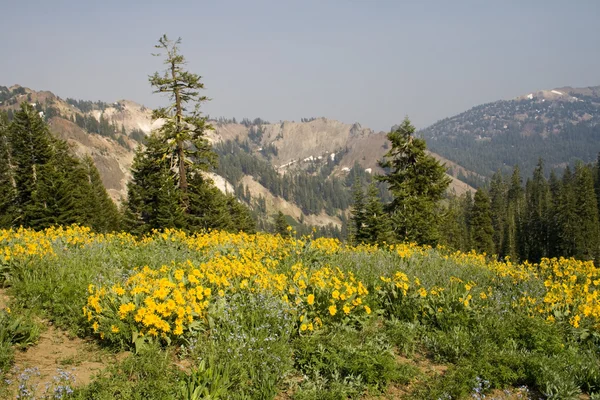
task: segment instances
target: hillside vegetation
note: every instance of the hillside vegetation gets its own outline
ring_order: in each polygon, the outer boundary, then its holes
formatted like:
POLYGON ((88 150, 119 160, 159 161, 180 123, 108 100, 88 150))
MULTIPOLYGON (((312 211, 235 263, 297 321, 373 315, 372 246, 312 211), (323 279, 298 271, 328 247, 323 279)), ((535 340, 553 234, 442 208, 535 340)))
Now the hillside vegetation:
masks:
POLYGON ((334 239, 287 238, 265 234, 246 235, 217 232, 189 235, 173 229, 137 239, 127 234, 97 234, 75 226, 38 231, 24 230, 0 230, 0 267, 2 284, 8 287, 8 300, 0 314, 0 344, 3 348, 1 390, 31 399, 45 390, 28 374, 11 370, 12 344, 28 347, 48 322, 93 341, 112 353, 131 351, 87 385, 78 385, 65 378, 51 384, 50 390, 62 390, 62 399, 107 399, 111 398, 186 399, 288 398, 301 399, 388 398, 426 399, 507 396, 496 389, 530 398, 578 399, 579 394, 600 392, 599 303, 600 270, 591 263, 565 259, 544 259, 537 264, 489 261, 482 255, 404 244, 389 246, 347 246, 334 239))
MULTIPOLYGON (((580 88, 565 87, 553 90, 535 92, 512 100, 504 100, 477 106, 467 111, 452 117, 444 119, 421 131, 431 150, 478 174, 489 178, 497 171, 508 173, 516 164, 527 177, 533 173, 537 160, 541 157, 546 161, 549 170, 561 169, 577 160, 590 163, 600 151, 600 87, 580 88)), ((473 177, 458 175, 470 183, 478 183, 473 177)))

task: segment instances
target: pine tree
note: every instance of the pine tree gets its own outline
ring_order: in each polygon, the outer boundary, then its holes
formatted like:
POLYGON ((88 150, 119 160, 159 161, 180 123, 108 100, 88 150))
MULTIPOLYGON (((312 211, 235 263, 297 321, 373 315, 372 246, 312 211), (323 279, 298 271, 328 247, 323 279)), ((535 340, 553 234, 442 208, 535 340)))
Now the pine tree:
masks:
POLYGON ((559 207, 561 184, 554 170, 552 170, 550 176, 549 182, 550 198, 549 217, 548 215, 549 242, 548 247, 549 257, 558 257, 561 255, 560 250, 560 220, 559 207))
POLYGON ((288 229, 288 224, 284 214, 280 211, 277 214, 275 221, 275 233, 280 235, 283 237, 289 237, 290 233, 288 229))
POLYGON ((574 181, 575 213, 576 217, 575 230, 575 257, 582 260, 592 260, 599 261, 598 257, 600 254, 600 229, 598 217, 598 213, 597 200, 595 195, 593 177, 591 169, 587 166, 580 164, 576 166, 574 181))
POLYGON ((383 206, 379 198, 379 192, 374 182, 369 185, 367 193, 366 203, 364 207, 364 218, 365 226, 364 230, 366 234, 366 242, 370 244, 382 244, 390 241, 390 230, 388 222, 388 216, 384 211, 383 206))
POLYGON ((184 56, 179 53, 179 47, 181 40, 172 41, 164 34, 155 47, 160 50, 165 52, 165 63, 167 68, 162 75, 157 72, 149 78, 150 83, 155 89, 155 93, 166 93, 173 103, 168 107, 159 108, 153 111, 153 120, 160 119, 165 122, 158 131, 164 147, 164 153, 172 167, 176 170, 176 178, 181 194, 182 205, 186 211, 188 203, 188 183, 190 176, 207 170, 216 163, 216 156, 205 136, 205 130, 213 129, 199 111, 202 103, 208 101, 208 97, 200 95, 200 90, 205 89, 199 75, 182 70, 186 62, 184 56), (188 109, 193 105, 193 110, 188 109))
POLYGON ((155 72, 149 79, 156 92, 167 94, 172 103, 168 106, 154 110, 153 119, 160 119, 165 123, 148 138, 146 150, 138 149, 133 166, 133 179, 128 186, 128 197, 125 215, 126 224, 134 233, 145 233, 151 230, 172 227, 193 231, 215 229, 255 231, 255 224, 248 209, 221 193, 203 173, 216 165, 216 154, 212 149, 205 135, 205 131, 212 128, 200 111, 200 105, 209 99, 199 93, 204 87, 199 75, 184 71, 185 58, 179 52, 180 39, 174 42, 165 36, 160 38, 157 48, 165 52, 166 71, 162 75, 155 72))
POLYGON ((532 180, 527 183, 526 189, 525 212, 522 232, 524 233, 521 239, 524 251, 522 258, 530 261, 539 262, 542 257, 547 257, 549 253, 549 231, 550 188, 543 174, 543 161, 540 159, 534 171, 532 180))
POLYGON ((559 241, 559 255, 566 257, 571 257, 575 256, 578 244, 576 238, 578 229, 577 223, 575 189, 573 173, 568 165, 564 170, 561 184, 557 210, 559 231, 558 237, 559 241))
POLYGON ((500 172, 496 172, 493 176, 490 185, 491 215, 494 232, 493 236, 495 253, 502 257, 503 257, 502 251, 504 248, 505 231, 507 223, 507 204, 508 188, 503 176, 500 172))
POLYGON ((39 181, 44 175, 41 170, 45 164, 49 162, 52 156, 51 137, 47 127, 33 107, 24 102, 18 111, 14 113, 14 117, 10 127, 9 139, 11 144, 11 152, 14 169, 14 176, 16 195, 15 204, 17 219, 13 222, 17 225, 29 226, 33 217, 31 212, 44 204, 32 204, 36 201, 43 201, 38 194, 34 199, 34 193, 39 181))
MULTIPOLYGON (((441 218, 440 231, 441 234, 440 243, 452 249, 457 250, 466 251, 470 250, 466 217, 463 206, 463 203, 466 196, 464 195, 460 197, 453 195, 448 198, 448 203, 441 218)), ((469 213, 473 205, 469 205, 468 207, 469 213)))
POLYGON ((110 232, 119 230, 121 217, 118 208, 109 196, 101 180, 100 175, 95 165, 93 159, 89 156, 85 156, 82 161, 82 167, 86 178, 89 183, 90 191, 87 200, 86 208, 89 212, 87 217, 91 228, 97 232, 110 232))
POLYGON ((170 167, 162 152, 162 140, 152 133, 147 139, 147 148, 138 147, 132 166, 132 179, 128 184, 128 196, 124 207, 125 209, 124 222, 127 229, 134 234, 145 234, 150 232, 154 229, 175 228, 182 228, 185 224, 184 214, 170 167))
POLYGON ((521 244, 522 220, 524 197, 519 167, 515 165, 512 175, 508 192, 507 213, 507 219, 505 233, 505 238, 503 241, 504 248, 502 254, 509 257, 513 261, 518 261, 521 253, 521 244))
MULTIPOLYGON (((600 213, 600 152, 599 152, 595 166, 595 189, 597 201, 597 207, 600 213)), ((600 214, 599 217, 600 219, 600 214)))
POLYGON ((255 219, 249 209, 238 201, 233 195, 226 195, 226 208, 230 218, 230 224, 227 230, 235 232, 242 231, 248 233, 256 233, 256 224, 255 219))
POLYGON ((9 140, 9 126, 8 117, 5 112, 0 112, 0 228, 8 228, 12 226, 13 222, 16 218, 14 206, 15 202, 16 194, 14 186, 14 180, 11 160, 11 156, 9 140))
POLYGON ((350 239, 353 244, 359 244, 367 241, 368 235, 365 228, 366 227, 365 208, 365 198, 361 182, 358 176, 356 176, 352 187, 353 205, 352 203, 350 222, 350 239))
POLYGON ((480 252, 484 252, 489 255, 493 254, 494 248, 493 236, 494 232, 492 224, 491 210, 490 205, 490 200, 487 194, 482 190, 478 190, 475 194, 472 212, 471 223, 472 237, 474 249, 480 252))
POLYGON ((437 218, 438 204, 451 181, 446 175, 444 167, 434 158, 426 153, 426 145, 425 140, 414 137, 415 128, 406 117, 401 125, 394 131, 388 133, 387 137, 391 144, 391 148, 385 155, 380 165, 386 171, 386 175, 377 177, 379 180, 387 183, 393 199, 386 209, 390 212, 393 233, 399 241, 415 241, 422 244, 434 244, 439 240, 438 222, 437 218))

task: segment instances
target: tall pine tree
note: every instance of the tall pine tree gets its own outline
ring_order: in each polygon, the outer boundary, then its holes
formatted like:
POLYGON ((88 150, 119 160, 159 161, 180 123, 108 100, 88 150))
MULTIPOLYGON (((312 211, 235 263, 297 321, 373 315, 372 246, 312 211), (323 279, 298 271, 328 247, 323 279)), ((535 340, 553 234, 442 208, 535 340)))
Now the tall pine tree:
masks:
POLYGON ((0 112, 0 228, 8 228, 12 226, 16 217, 15 212, 15 202, 16 194, 14 184, 14 180, 9 142, 9 126, 8 117, 5 112, 0 112))
POLYGON ((598 213, 597 200, 595 195, 593 177, 591 168, 581 163, 576 166, 574 181, 575 217, 575 243, 576 243, 574 256, 579 259, 586 260, 594 260, 598 263, 598 257, 600 254, 600 228, 598 218, 598 213))
POLYGON ((352 188, 353 203, 351 208, 350 227, 350 241, 354 244, 359 244, 367 241, 366 223, 365 212, 365 198, 363 188, 360 179, 356 175, 352 188))
POLYGON ((162 121, 162 125, 148 137, 146 149, 138 149, 132 168, 133 179, 128 185, 128 198, 125 209, 125 223, 134 233, 145 233, 151 230, 172 227, 194 231, 212 229, 241 230, 254 231, 255 225, 250 213, 242 204, 235 203, 215 187, 212 181, 202 174, 216 165, 216 154, 212 149, 205 135, 206 131, 212 128, 200 111, 200 105, 209 99, 199 93, 204 87, 199 75, 184 70, 185 58, 179 52, 180 39, 171 42, 166 35, 161 37, 156 47, 164 53, 166 69, 162 74, 156 73, 148 78, 156 93, 166 94, 171 101, 171 105, 153 110, 153 119, 162 121))
POLYGON ((364 228, 366 235, 366 242, 370 244, 382 244, 386 242, 390 243, 390 231, 387 214, 384 211, 383 206, 379 198, 379 191, 374 182, 371 182, 367 191, 366 203, 364 207, 364 221, 366 226, 364 228))
POLYGON ((471 219, 471 230, 474 249, 480 252, 484 252, 491 256, 494 252, 494 244, 493 237, 494 231, 492 223, 492 217, 489 196, 481 189, 475 193, 471 219))
POLYGON ((426 145, 425 140, 414 137, 415 128, 406 117, 399 127, 386 135, 392 146, 379 164, 387 173, 377 179, 387 183, 394 200, 388 205, 386 210, 390 213, 393 233, 398 241, 415 241, 422 244, 436 244, 439 239, 438 220, 438 206, 441 199, 450 182, 450 178, 446 176, 444 167, 434 158, 426 153, 426 145))

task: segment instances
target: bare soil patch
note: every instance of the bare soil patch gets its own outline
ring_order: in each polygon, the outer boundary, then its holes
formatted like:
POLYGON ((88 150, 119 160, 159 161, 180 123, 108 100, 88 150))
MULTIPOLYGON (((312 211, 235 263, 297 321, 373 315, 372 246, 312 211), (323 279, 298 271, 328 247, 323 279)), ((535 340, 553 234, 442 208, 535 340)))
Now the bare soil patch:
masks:
POLYGON ((5 308, 8 306, 9 302, 9 298, 7 294, 6 293, 6 289, 0 288, 0 310, 5 308))
POLYGON ((12 389, 16 392, 18 384, 18 375, 27 368, 35 368, 39 374, 33 374, 28 382, 37 387, 38 393, 43 392, 46 385, 52 383, 60 370, 65 371, 75 377, 74 386, 82 386, 91 382, 94 376, 107 367, 122 358, 117 355, 106 352, 93 343, 76 337, 71 337, 67 333, 49 325, 47 330, 41 334, 37 344, 23 351, 17 351, 15 355, 13 373, 9 377, 12 381, 12 389))

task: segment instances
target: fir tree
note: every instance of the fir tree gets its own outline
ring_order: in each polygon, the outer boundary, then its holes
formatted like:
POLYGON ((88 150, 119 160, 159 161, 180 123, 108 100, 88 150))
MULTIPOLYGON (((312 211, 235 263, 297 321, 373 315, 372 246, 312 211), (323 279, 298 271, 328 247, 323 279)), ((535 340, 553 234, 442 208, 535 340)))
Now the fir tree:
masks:
MULTIPOLYGON (((597 207, 600 213, 600 153, 599 151, 595 167, 595 189, 597 201, 597 207)), ((600 214, 599 217, 600 219, 600 214)))
POLYGON ((361 182, 358 176, 356 176, 352 187, 353 205, 352 203, 350 222, 350 239, 352 243, 359 244, 368 241, 368 235, 365 228, 366 227, 365 208, 365 198, 361 182))
POLYGON ((186 62, 184 56, 179 53, 179 47, 181 40, 172 41, 164 34, 155 47, 164 52, 167 68, 162 75, 157 72, 149 78, 150 83, 155 89, 155 93, 162 93, 167 94, 172 103, 169 107, 159 108, 153 111, 153 120, 160 119, 165 122, 158 131, 164 147, 164 153, 169 163, 176 171, 176 178, 181 194, 181 199, 185 210, 187 208, 188 192, 188 183, 190 176, 207 170, 216 163, 216 156, 205 136, 205 131, 212 128, 199 110, 202 103, 208 101, 207 97, 199 94, 204 87, 199 75, 186 71, 182 68, 186 62))
POLYGON ((505 232, 505 238, 503 241, 504 248, 502 252, 503 256, 508 256, 511 260, 516 261, 519 259, 521 246, 522 217, 523 211, 524 196, 521 177, 519 167, 515 166, 512 174, 508 193, 507 212, 507 216, 505 232))
MULTIPOLYGON (((448 203, 441 218, 440 231, 441 234, 440 243, 452 249, 457 250, 466 251, 470 250, 466 217, 464 210, 463 203, 466 196, 459 197, 455 195, 448 197, 448 203)), ((469 205, 468 207, 469 213, 473 205, 469 205)))
POLYGON ((14 182, 9 141, 9 126, 8 117, 5 112, 0 112, 0 228, 8 228, 12 226, 16 217, 14 208, 16 195, 14 186, 14 182))
POLYGON ((382 181, 387 183, 393 199, 387 208, 391 218, 393 233, 398 240, 415 241, 422 244, 434 244, 439 240, 438 222, 437 218, 438 204, 450 182, 450 178, 446 176, 444 167, 434 158, 426 153, 426 145, 425 140, 414 137, 415 128, 406 117, 401 125, 394 131, 388 133, 387 137, 391 144, 391 148, 385 155, 380 165, 386 171, 386 175, 377 178, 382 181))
POLYGON ((561 183, 554 170, 552 170, 550 176, 549 182, 550 198, 550 205, 548 215, 548 230, 549 228, 548 247, 549 257, 558 257, 561 255, 560 250, 560 223, 559 204, 561 187, 561 183))
POLYGON ((47 127, 33 107, 26 103, 22 103, 19 111, 15 112, 13 120, 10 126, 10 137, 12 161, 14 166, 14 177, 16 194, 15 205, 17 218, 14 223, 18 225, 29 226, 33 217, 30 212, 44 205, 32 204, 36 201, 43 201, 39 194, 34 197, 38 182, 43 176, 42 169, 45 164, 49 162, 52 156, 51 137, 47 127))
POLYGON ((147 146, 145 150, 139 145, 132 166, 132 179, 128 184, 128 196, 125 205, 125 227, 134 234, 148 234, 152 229, 181 228, 185 225, 185 219, 179 196, 167 159, 163 156, 161 139, 152 133, 147 139, 147 146))
POLYGON ((290 233, 288 229, 289 226, 286 219, 285 215, 280 211, 279 211, 275 219, 275 233, 280 235, 283 237, 289 237, 290 233))
POLYGON ((575 256, 576 250, 578 245, 576 236, 578 231, 577 222, 574 178, 569 165, 564 170, 561 184, 557 210, 559 230, 559 254, 565 257, 571 257, 575 256))
POLYGON ((367 239, 367 243, 372 244, 382 244, 390 241, 390 231, 388 217, 384 211, 383 206, 379 198, 379 190, 373 181, 368 188, 366 202, 364 209, 364 218, 366 226, 365 228, 367 239))
POLYGON ((508 188, 504 179, 504 178, 500 172, 496 172, 493 176, 490 185, 491 215, 494 232, 493 236, 495 253, 502 257, 503 257, 502 251, 504 248, 505 231, 507 223, 507 204, 508 188))
POLYGON ((200 105, 209 99, 199 93, 204 87, 199 75, 184 71, 185 58, 179 53, 180 39, 174 42, 165 36, 160 38, 157 48, 164 51, 167 68, 163 74, 155 73, 149 79, 156 92, 166 94, 172 102, 170 106, 154 110, 153 119, 160 119, 165 123, 148 138, 146 150, 138 149, 133 167, 133 179, 128 186, 128 196, 125 215, 126 224, 134 233, 144 233, 154 229, 174 227, 192 231, 213 229, 240 230, 254 231, 256 224, 248 222, 252 215, 243 205, 233 202, 216 188, 211 180, 202 174, 216 165, 216 155, 205 136, 205 131, 212 128, 200 111, 200 105))
POLYGON ((527 183, 526 190, 525 211, 523 232, 525 233, 522 238, 524 252, 522 258, 532 261, 539 262, 542 257, 547 257, 549 253, 549 224, 550 190, 543 173, 543 162, 540 158, 534 172, 532 180, 527 183))
POLYGON ((482 190, 478 190, 475 194, 472 212, 471 223, 472 237, 474 248, 479 252, 484 252, 489 255, 493 254, 494 250, 493 234, 494 234, 492 223, 490 204, 490 200, 487 194, 482 190))
POLYGON ((574 255, 577 259, 586 260, 594 260, 598 263, 598 258, 600 251, 600 230, 598 216, 597 200, 595 195, 593 177, 590 168, 580 163, 576 167, 574 181, 575 217, 575 251, 574 255))
POLYGON ((82 161, 82 167, 90 187, 89 196, 87 199, 87 208, 90 212, 89 219, 89 224, 92 229, 98 232, 110 232, 119 230, 121 217, 118 209, 115 204, 109 196, 101 180, 100 175, 95 165, 93 159, 89 156, 85 156, 82 161))

